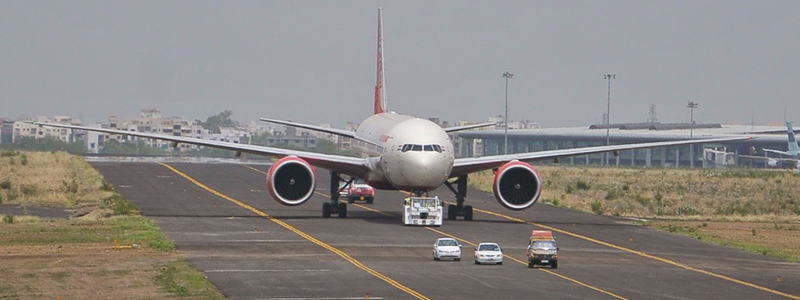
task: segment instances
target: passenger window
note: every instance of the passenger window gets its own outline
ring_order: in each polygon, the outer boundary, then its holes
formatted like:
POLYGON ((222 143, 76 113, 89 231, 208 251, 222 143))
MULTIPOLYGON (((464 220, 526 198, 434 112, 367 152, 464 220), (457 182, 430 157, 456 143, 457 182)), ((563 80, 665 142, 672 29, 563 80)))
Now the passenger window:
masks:
POLYGON ((429 152, 433 151, 433 145, 424 145, 424 151, 428 151, 429 152))
POLYGON ((422 151, 422 146, 420 145, 413 145, 412 147, 412 151, 422 151))

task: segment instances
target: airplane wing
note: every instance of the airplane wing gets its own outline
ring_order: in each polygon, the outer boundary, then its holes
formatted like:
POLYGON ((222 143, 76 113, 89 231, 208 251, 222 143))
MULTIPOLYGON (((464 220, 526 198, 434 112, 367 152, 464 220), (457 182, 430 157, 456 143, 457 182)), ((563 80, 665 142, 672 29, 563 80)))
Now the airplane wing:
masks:
POLYGON ((767 152, 774 153, 787 156, 791 156, 791 153, 784 151, 769 149, 762 149, 762 151, 767 152))
POLYGON ((510 161, 515 160, 530 162, 538 160, 553 159, 572 156, 627 150, 646 148, 672 146, 707 143, 716 143, 748 140, 752 137, 733 137, 731 138, 722 138, 691 140, 644 143, 576 148, 552 150, 491 156, 471 158, 456 158, 450 175, 454 177, 484 170, 496 168, 510 161))
POLYGON ((351 131, 333 128, 329 128, 307 124, 289 121, 285 121, 281 120, 265 118, 260 118, 261 121, 289 126, 297 127, 312 130, 338 135, 355 139, 362 140, 356 136, 354 131, 351 131))
POLYGON ((211 147, 265 156, 281 157, 288 156, 296 156, 306 161, 310 164, 314 166, 336 171, 352 176, 359 177, 363 177, 367 170, 368 159, 336 155, 332 155, 310 152, 254 145, 209 140, 189 137, 173 136, 148 133, 119 130, 49 123, 28 122, 37 125, 107 133, 170 141, 176 143, 184 143, 211 147))
POLYGON ((447 133, 477 128, 492 126, 496 125, 496 123, 483 123, 479 124, 475 124, 460 126, 449 127, 443 128, 447 133))

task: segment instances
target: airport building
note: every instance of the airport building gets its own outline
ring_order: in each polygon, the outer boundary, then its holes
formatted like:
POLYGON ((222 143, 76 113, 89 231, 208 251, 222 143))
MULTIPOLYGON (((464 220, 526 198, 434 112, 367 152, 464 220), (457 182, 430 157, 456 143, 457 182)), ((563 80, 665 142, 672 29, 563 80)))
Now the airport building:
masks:
MULTIPOLYGON (((701 144, 621 151, 618 156, 608 154, 608 165, 645 166, 672 166, 695 167, 714 165, 748 165, 759 166, 752 161, 739 156, 766 156, 762 149, 787 149, 787 141, 786 126, 756 126, 705 124, 697 124, 627 123, 629 124, 594 125, 582 127, 554 128, 543 128, 508 130, 508 154, 515 153, 597 146, 609 145, 682 140, 750 136, 752 140, 714 144, 701 144)), ((471 157, 504 154, 506 136, 502 130, 459 131, 458 153, 463 157, 471 157)), ((605 164, 606 154, 594 154, 569 157, 559 160, 558 163, 578 165, 598 165, 605 164)))

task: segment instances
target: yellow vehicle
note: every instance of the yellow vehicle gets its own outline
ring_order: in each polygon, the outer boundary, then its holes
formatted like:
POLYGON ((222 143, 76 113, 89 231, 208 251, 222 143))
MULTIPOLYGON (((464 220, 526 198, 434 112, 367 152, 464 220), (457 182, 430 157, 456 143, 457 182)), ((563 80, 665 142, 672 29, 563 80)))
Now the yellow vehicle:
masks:
POLYGON ((539 230, 533 230, 530 238, 526 253, 528 260, 528 267, 532 268, 536 265, 548 265, 552 268, 556 270, 558 262, 558 249, 555 238, 551 231, 539 230))

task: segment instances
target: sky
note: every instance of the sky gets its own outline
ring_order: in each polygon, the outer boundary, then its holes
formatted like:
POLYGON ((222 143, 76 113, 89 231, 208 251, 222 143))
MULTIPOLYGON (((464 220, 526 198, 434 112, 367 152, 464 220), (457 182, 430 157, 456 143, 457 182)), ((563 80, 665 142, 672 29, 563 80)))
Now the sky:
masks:
POLYGON ((646 122, 650 105, 655 105, 659 122, 689 122, 688 100, 698 103, 693 120, 704 123, 781 125, 784 119, 800 121, 800 17, 800 1, 431 1, 0 1, 0 118, 66 115, 89 122, 107 122, 109 116, 138 116, 142 108, 158 108, 163 115, 202 120, 229 109, 234 120, 247 122, 266 117, 316 124, 329 123, 342 128, 346 122, 359 122, 371 114, 376 72, 377 8, 382 7, 387 102, 390 110, 425 118, 480 122, 504 113, 506 80, 501 76, 505 71, 515 74, 508 82, 509 119, 534 121, 544 127, 579 126, 600 123, 606 110, 610 83, 610 122, 646 122), (603 74, 616 74, 614 80, 605 80, 603 74))

